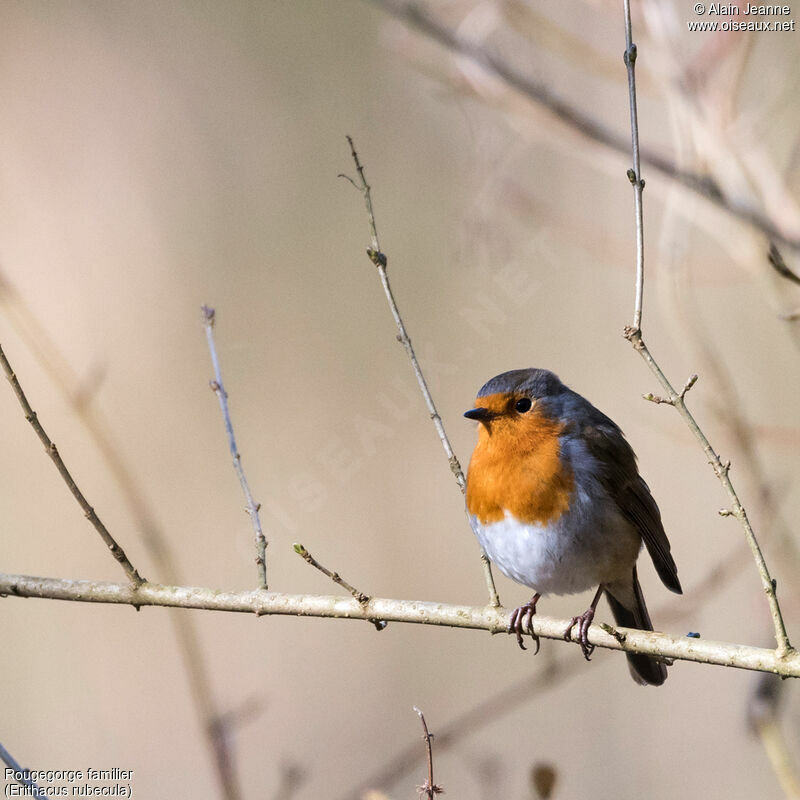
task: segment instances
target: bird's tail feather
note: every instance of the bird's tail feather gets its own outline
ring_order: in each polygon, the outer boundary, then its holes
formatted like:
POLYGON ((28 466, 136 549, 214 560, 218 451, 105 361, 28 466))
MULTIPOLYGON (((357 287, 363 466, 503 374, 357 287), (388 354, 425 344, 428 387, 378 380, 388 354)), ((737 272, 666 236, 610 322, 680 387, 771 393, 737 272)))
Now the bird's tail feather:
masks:
MULTIPOLYGON (((633 628, 652 632, 653 627, 647 610, 637 575, 636 567, 634 566, 632 576, 632 592, 617 591, 621 595, 631 595, 625 597, 625 605, 610 592, 617 588, 613 585, 606 588, 606 594, 616 623, 622 627, 633 628)), ((664 664, 652 657, 640 654, 627 653, 628 664, 632 676, 637 683, 644 685, 653 685, 657 686, 663 684, 667 677, 667 669, 664 664)))

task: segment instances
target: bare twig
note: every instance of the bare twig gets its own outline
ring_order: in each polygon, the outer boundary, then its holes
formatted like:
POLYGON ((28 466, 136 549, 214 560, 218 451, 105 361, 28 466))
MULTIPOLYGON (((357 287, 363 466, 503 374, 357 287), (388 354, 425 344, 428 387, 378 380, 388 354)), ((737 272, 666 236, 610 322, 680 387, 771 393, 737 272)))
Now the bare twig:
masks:
POLYGON ((246 509, 250 517, 255 533, 256 561, 260 588, 267 590, 266 561, 266 549, 267 543, 263 533, 259 514, 260 506, 253 498, 241 462, 241 458, 235 438, 227 400, 228 396, 222 381, 221 371, 216 349, 213 331, 215 320, 215 309, 203 305, 202 309, 205 330, 214 371, 215 378, 210 384, 212 389, 217 395, 228 439, 229 447, 233 460, 233 466, 238 478, 247 503, 246 509))
MULTIPOLYGON (((335 583, 341 586, 353 596, 362 606, 366 606, 370 601, 370 596, 363 593, 356 589, 342 578, 338 573, 329 570, 312 556, 303 545, 296 542, 293 546, 295 552, 310 564, 328 577, 335 583)), ((384 619, 372 619, 368 620, 373 624, 378 631, 384 630, 388 624, 384 619)))
MULTIPOLYGON (((0 758, 13 773, 9 776, 7 769, 4 776, 7 782, 10 779, 29 790, 29 792, 25 792, 24 796, 34 797, 38 800, 47 800, 47 795, 43 794, 41 789, 30 777, 30 771, 22 767, 4 747, 0 743, 0 758)), ((7 796, 16 796, 13 791, 7 792, 7 796)), ((23 796, 21 792, 19 796, 23 796)))
POLYGON ((428 800, 434 800, 435 795, 444 793, 444 789, 440 786, 434 783, 433 774, 433 763, 432 748, 433 734, 430 733, 423 713, 420 709, 414 706, 414 710, 420 718, 424 733, 423 737, 426 744, 426 751, 428 771, 428 775, 426 781, 416 789, 420 795, 426 795, 428 800))
POLYGON ((450 468, 462 492, 466 490, 466 480, 459 461, 455 455, 412 345, 391 289, 386 269, 387 265, 387 257, 380 249, 371 195, 371 188, 367 182, 364 170, 354 146, 352 137, 347 138, 359 177, 359 184, 348 178, 353 185, 362 192, 365 202, 371 234, 371 246, 367 251, 368 256, 377 269, 393 317, 398 331, 398 341, 403 345, 409 358, 426 405, 449 462, 450 468))
MULTIPOLYGON (((668 397, 658 396, 651 393, 642 394, 643 399, 647 400, 656 404, 662 404, 675 405, 675 401, 668 397)), ((693 374, 686 382, 683 388, 678 395, 678 400, 683 400, 688 391, 694 386, 698 379, 698 375, 693 374)))
MULTIPOLYGON (((45 598, 69 601, 144 606, 176 607, 268 615, 308 616, 340 619, 381 620, 487 631, 491 633, 507 633, 509 611, 501 607, 453 605, 426 601, 402 600, 373 597, 365 605, 350 597, 283 594, 256 589, 239 592, 222 591, 204 587, 170 586, 148 583, 136 587, 126 584, 38 577, 0 573, 0 596, 45 598)), ((595 624, 589 627, 588 642, 598 647, 648 655, 666 659, 683 660, 773 673, 787 677, 800 677, 800 654, 795 651, 784 653, 746 645, 691 638, 663 633, 617 628, 615 633, 624 634, 624 641, 595 624)), ((567 620, 536 615, 533 628, 540 637, 562 641, 567 620)))
MULTIPOLYGON (((437 753, 441 753, 455 746, 480 729, 512 712, 518 711, 523 704, 532 698, 552 689, 573 676, 583 672, 588 662, 582 659, 563 659, 558 662, 553 661, 525 678, 481 699, 478 703, 439 728, 436 738, 437 753)), ((362 781, 357 787, 344 793, 338 800, 359 800, 369 788, 387 790, 418 765, 424 758, 415 742, 404 748, 362 781)))
MULTIPOLYGON (((97 446, 108 472, 115 480, 142 539, 142 543, 167 583, 183 584, 179 566, 173 549, 133 472, 113 440, 109 425, 98 408, 90 404, 91 396, 87 391, 89 381, 79 379, 61 351, 8 278, 0 271, 0 297, 5 313, 42 366, 57 386, 97 446)), ((223 715, 218 706, 195 624, 195 619, 173 607, 169 612, 192 701, 210 753, 210 759, 215 766, 222 797, 226 800, 238 800, 241 796, 237 776, 232 768, 228 743, 214 736, 215 721, 223 715)))
POLYGON ((339 576, 339 574, 328 569, 317 561, 307 550, 301 543, 295 543, 293 546, 294 551, 310 564, 329 578, 335 583, 341 586, 353 596, 361 605, 365 605, 369 603, 370 597, 356 589, 351 585, 339 576))
MULTIPOLYGON (((549 87, 529 77, 501 56, 471 41, 431 14, 425 4, 415 0, 371 0, 379 7, 417 29, 440 44, 479 65, 508 86, 544 108, 560 121, 589 139, 620 153, 629 152, 630 142, 600 121, 558 95, 549 87)), ((642 157, 650 166, 667 178, 685 187, 764 233, 771 239, 800 252, 800 239, 786 234, 774 220, 749 204, 732 197, 726 197, 720 187, 711 177, 684 170, 669 159, 655 152, 643 152, 642 157)))
POLYGON ((760 575, 763 589, 768 599, 774 626, 778 657, 794 654, 783 620, 776 593, 775 583, 771 577, 754 532, 729 476, 730 461, 723 463, 686 406, 685 395, 693 382, 691 378, 681 393, 677 393, 651 354, 644 342, 641 327, 644 266, 642 193, 645 185, 640 172, 638 140, 639 136, 636 103, 635 71, 636 47, 632 40, 630 0, 624 0, 626 45, 625 56, 629 86, 633 166, 627 173, 634 189, 637 241, 636 276, 636 293, 633 325, 625 328, 625 336, 645 361, 657 378, 667 394, 667 398, 656 399, 674 406, 700 443, 715 473, 725 489, 731 501, 730 514, 740 520, 760 575))
POLYGON ((643 295, 644 269, 643 189, 645 185, 641 175, 637 102, 635 82, 635 63, 638 49, 631 39, 631 25, 629 0, 625 0, 626 20, 626 50, 624 54, 624 61, 627 67, 631 126, 631 143, 633 166, 627 174, 634 191, 636 231, 636 260, 635 305, 633 327, 638 330, 641 326, 643 295))
POLYGON ((142 578, 129 560, 124 551, 112 536, 78 487, 63 461, 54 442, 48 436, 31 407, 17 377, 0 346, 0 363, 11 386, 23 410, 26 420, 30 423, 65 483, 85 514, 126 574, 134 587, 144 582, 142 578))
MULTIPOLYGON (((372 202, 371 189, 366 179, 364 168, 355 149, 352 137, 347 137, 358 176, 358 182, 345 175, 339 175, 350 181, 363 195, 366 207, 371 236, 371 246, 366 252, 377 270, 398 332, 397 340, 403 345, 409 358, 426 405, 448 460, 452 472, 463 494, 466 490, 466 480, 459 461, 453 450, 411 342, 392 292, 387 273, 387 258, 380 248, 372 202)), ((499 606, 499 600, 493 578, 490 562, 483 552, 481 557, 485 576, 490 606, 499 606)))

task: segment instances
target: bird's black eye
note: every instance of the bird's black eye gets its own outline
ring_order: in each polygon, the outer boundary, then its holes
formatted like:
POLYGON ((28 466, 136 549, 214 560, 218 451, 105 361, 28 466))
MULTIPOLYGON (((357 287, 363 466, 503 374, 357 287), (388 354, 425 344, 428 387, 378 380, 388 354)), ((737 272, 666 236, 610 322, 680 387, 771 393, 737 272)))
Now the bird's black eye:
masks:
POLYGON ((524 413, 530 410, 532 404, 530 398, 522 398, 515 403, 515 407, 516 411, 520 413, 524 413))

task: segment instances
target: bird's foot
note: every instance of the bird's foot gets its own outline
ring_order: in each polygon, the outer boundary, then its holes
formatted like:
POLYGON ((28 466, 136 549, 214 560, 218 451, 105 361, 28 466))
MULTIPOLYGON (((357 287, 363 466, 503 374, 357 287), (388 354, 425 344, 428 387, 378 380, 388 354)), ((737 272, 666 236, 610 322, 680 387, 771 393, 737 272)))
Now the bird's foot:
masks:
POLYGON ((588 630, 593 620, 595 613, 595 607, 590 607, 581 615, 573 617, 563 636, 566 641, 576 641, 580 644, 583 655, 587 661, 591 660, 591 655, 596 647, 588 642, 588 630), (572 631, 575 626, 577 626, 577 637, 573 640, 572 631))
POLYGON ((534 655, 538 653, 540 646, 540 637, 534 632, 532 621, 536 611, 536 605, 540 597, 540 593, 536 593, 528 603, 517 608, 512 612, 509 623, 508 632, 516 634, 517 643, 521 649, 526 650, 522 637, 523 633, 528 633, 535 642, 536 648, 534 655))

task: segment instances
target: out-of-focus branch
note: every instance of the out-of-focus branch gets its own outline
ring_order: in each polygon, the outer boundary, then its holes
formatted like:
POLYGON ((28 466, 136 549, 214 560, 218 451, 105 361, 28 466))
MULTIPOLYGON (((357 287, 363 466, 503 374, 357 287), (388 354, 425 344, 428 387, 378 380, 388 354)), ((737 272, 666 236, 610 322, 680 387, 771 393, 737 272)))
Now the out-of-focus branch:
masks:
MULTIPOLYGON (((56 385, 97 446, 107 470, 117 483, 136 527, 141 533, 143 545, 168 583, 179 584, 183 582, 177 559, 169 540, 158 523, 135 476, 111 437, 110 428, 99 409, 93 406, 86 380, 80 381, 60 350, 7 277, 0 272, 0 298, 5 314, 56 385)), ((225 716, 217 705, 198 633, 193 618, 177 609, 169 609, 169 614, 194 707, 209 750, 210 758, 216 769, 221 797, 225 800, 239 800, 241 795, 230 749, 231 736, 216 736, 220 719, 225 716)))
POLYGON ((788 267, 782 255, 779 250, 772 241, 769 246, 768 255, 768 261, 775 271, 782 277, 796 284, 800 284, 800 277, 788 267))
POLYGON ((86 516, 123 569, 135 588, 143 582, 142 578, 129 560, 121 546, 117 543, 81 491, 63 461, 54 442, 50 439, 30 405, 18 379, 1 347, 0 348, 0 364, 23 410, 26 420, 30 423, 67 486, 86 516))
POLYGON ((228 405, 228 396, 222 381, 221 370, 215 344, 213 331, 215 320, 215 310, 207 306, 202 307, 204 326, 215 376, 210 386, 217 395, 228 439, 229 447, 233 460, 233 466, 239 481, 247 503, 246 509, 250 517, 255 535, 256 560, 260 588, 267 590, 266 561, 266 540, 263 533, 259 513, 260 505, 254 500, 241 463, 241 459, 234 433, 228 405))
MULTIPOLYGON (((401 316, 390 285, 387 272, 387 258, 380 248, 372 202, 371 188, 366 179, 365 172, 353 143, 352 137, 347 136, 358 177, 358 182, 346 175, 340 175, 348 180, 362 193, 365 203, 371 235, 371 244, 367 254, 377 270, 393 317, 398 331, 397 339, 405 349, 410 361, 427 408, 445 452, 452 472, 462 493, 466 492, 466 480, 459 461, 453 450, 423 373, 401 316)), ((497 607, 500 603, 493 578, 490 562, 483 552, 481 556, 490 605, 497 607)))
MULTIPOLYGON (((683 338, 692 358, 698 360, 715 420, 725 428, 737 454, 737 468, 742 468, 746 482, 755 490, 755 499, 760 530, 760 544, 781 548, 781 560, 785 556, 784 571, 800 569, 800 557, 791 528, 784 519, 780 509, 782 504, 781 489, 769 474, 760 456, 758 438, 744 411, 736 382, 697 302, 689 280, 687 255, 681 245, 683 232, 677 229, 679 215, 692 216, 694 203, 687 207, 677 190, 669 193, 661 217, 658 273, 669 278, 658 282, 665 313, 674 323, 674 334, 683 338)), ((673 604, 666 618, 671 620, 684 608, 698 608, 728 580, 742 571, 752 559, 747 541, 742 540, 741 545, 736 547, 704 576, 679 604, 673 604)), ((784 605, 788 593, 793 603, 798 600, 800 589, 791 582, 782 584, 784 605)))
POLYGON ((632 40, 630 9, 630 0, 624 0, 626 45, 625 62, 627 69, 629 89, 633 166, 627 173, 634 189, 637 242, 636 271, 636 293, 633 325, 625 328, 625 335, 650 368, 668 395, 666 399, 656 398, 675 407, 701 445, 715 473, 725 489, 731 501, 732 508, 723 512, 739 519, 754 558, 770 608, 774 625, 778 657, 794 653, 787 634, 774 584, 754 532, 729 476, 730 462, 723 463, 685 404, 685 396, 693 381, 687 382, 686 388, 678 394, 651 354, 644 342, 641 328, 644 269, 643 230, 643 208, 642 197, 644 182, 641 177, 638 140, 639 136, 636 102, 635 65, 637 50, 632 40))
MULTIPOLYGON (((502 57, 470 41, 429 12, 428 4, 412 0, 371 0, 379 7, 417 29, 450 50, 474 62, 513 89, 545 109, 560 121, 593 141, 619 152, 629 152, 630 143, 626 138, 558 95, 548 87, 525 75, 502 57)), ((800 251, 800 239, 786 235, 772 219, 749 204, 724 195, 720 187, 712 178, 682 169, 669 159, 657 153, 644 151, 641 158, 663 176, 682 185, 766 234, 771 239, 777 241, 796 251, 800 251)))
POLYGON ((800 800, 800 783, 789 747, 779 724, 778 709, 782 686, 780 679, 774 675, 759 675, 755 691, 751 697, 748 708, 748 721, 752 730, 760 739, 775 774, 786 797, 790 800, 800 800))
MULTIPOLYGON (((69 601, 129 605, 136 607, 162 606, 269 615, 307 616, 342 619, 381 620, 487 631, 491 633, 507 633, 509 611, 502 607, 453 605, 433 602, 372 597, 367 604, 361 604, 355 598, 338 596, 296 595, 251 590, 239 592, 223 591, 204 587, 166 586, 146 582, 137 587, 126 584, 15 575, 0 573, 0 597, 34 597, 69 601)), ((589 626, 588 641, 597 647, 643 654, 665 659, 690 661, 773 673, 787 677, 800 677, 800 653, 793 651, 786 653, 738 644, 691 638, 662 633, 620 628, 603 624, 589 626)), ((538 636, 563 642, 567 620, 536 615, 533 628, 538 636)))
POLYGON ((274 800, 291 800, 296 794, 307 778, 307 770, 300 764, 293 762, 289 762, 281 765, 280 770, 280 783, 273 795, 274 800))

